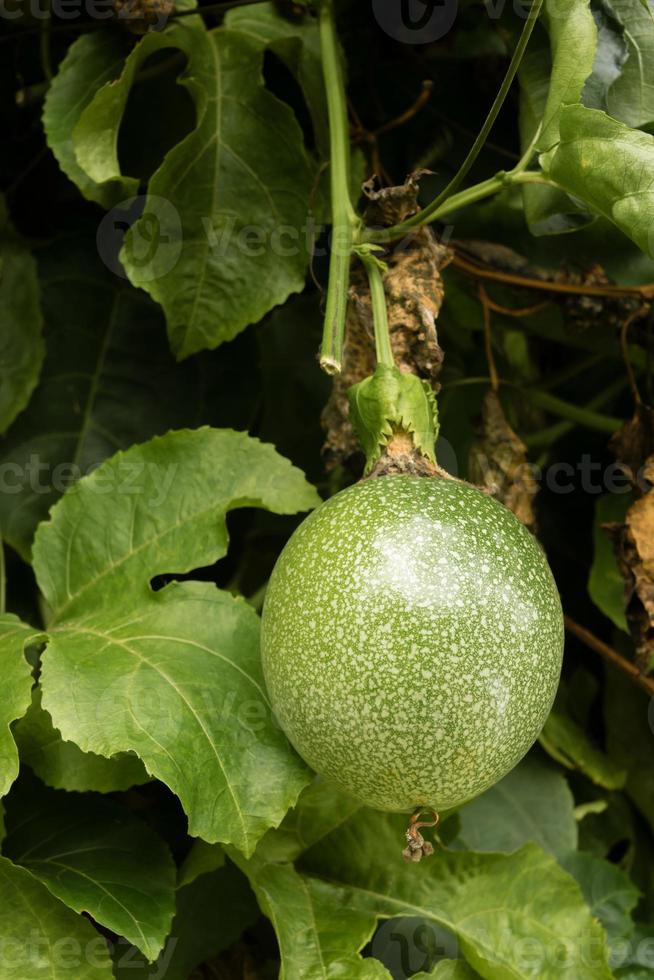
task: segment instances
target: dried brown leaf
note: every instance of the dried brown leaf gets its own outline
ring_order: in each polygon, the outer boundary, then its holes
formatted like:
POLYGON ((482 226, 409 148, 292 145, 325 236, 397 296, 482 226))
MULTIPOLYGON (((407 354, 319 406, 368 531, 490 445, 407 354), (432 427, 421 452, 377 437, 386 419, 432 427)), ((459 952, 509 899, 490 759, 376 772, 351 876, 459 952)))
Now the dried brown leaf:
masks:
POLYGON ((643 466, 645 462, 654 455, 654 410, 645 404, 639 403, 636 407, 633 417, 629 420, 610 438, 609 447, 629 477, 636 492, 648 492, 649 486, 644 480, 643 466))
POLYGON ((485 396, 482 409, 481 431, 470 452, 468 470, 471 481, 486 489, 516 515, 532 532, 536 533, 536 520, 533 509, 533 500, 538 488, 530 465, 527 459, 527 448, 509 424, 497 393, 490 389, 485 396))
POLYGON ((119 23, 129 32, 136 35, 143 35, 155 28, 161 28, 175 11, 175 5, 174 0, 114 0, 114 9, 119 23))
POLYGON ((605 527, 612 537, 620 570, 625 582, 625 610, 627 621, 636 649, 636 661, 643 671, 650 671, 654 665, 654 494, 648 493, 635 502, 627 513, 625 525, 613 525, 605 527))
MULTIPOLYGON (((610 286, 614 282, 598 264, 583 268, 568 264, 555 269, 535 265, 519 253, 503 245, 479 240, 465 240, 456 242, 457 251, 497 271, 524 277, 531 280, 540 280, 546 283, 558 283, 580 287, 580 293, 565 294, 543 293, 543 297, 560 304, 564 312, 566 325, 570 330, 578 333, 590 328, 612 333, 643 306, 641 298, 636 296, 591 296, 583 293, 583 287, 610 286)), ((633 342, 648 346, 649 340, 644 332, 632 330, 631 338, 633 342)))
POLYGON ((638 404, 634 414, 611 439, 610 446, 631 481, 634 492, 637 498, 627 512, 624 524, 606 526, 612 538, 620 570, 625 583, 625 610, 627 621, 636 649, 636 661, 643 671, 650 671, 654 665, 654 411, 646 405, 638 404))

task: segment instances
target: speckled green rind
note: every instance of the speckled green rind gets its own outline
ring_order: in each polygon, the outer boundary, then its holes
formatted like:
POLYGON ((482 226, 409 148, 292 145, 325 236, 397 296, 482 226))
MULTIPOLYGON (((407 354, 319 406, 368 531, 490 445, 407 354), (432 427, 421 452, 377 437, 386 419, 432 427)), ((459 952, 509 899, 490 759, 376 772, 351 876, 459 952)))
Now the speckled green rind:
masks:
POLYGON ((563 621, 559 597, 549 566, 536 540, 507 509, 473 487, 453 481, 400 475, 366 480, 336 495, 313 512, 294 533, 273 570, 263 612, 262 651, 265 676, 276 715, 293 745, 308 764, 372 807, 409 812, 422 804, 445 810, 471 799, 505 775, 526 753, 543 726, 557 689, 563 649, 563 621))

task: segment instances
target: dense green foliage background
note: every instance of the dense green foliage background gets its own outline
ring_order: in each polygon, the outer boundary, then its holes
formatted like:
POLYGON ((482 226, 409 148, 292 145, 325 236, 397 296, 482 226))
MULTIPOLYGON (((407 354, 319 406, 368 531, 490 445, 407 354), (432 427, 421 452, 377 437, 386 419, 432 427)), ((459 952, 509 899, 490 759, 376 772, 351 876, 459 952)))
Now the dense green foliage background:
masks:
MULTIPOLYGON (((303 513, 359 475, 361 466, 324 471, 320 415, 331 386, 317 362, 329 252, 329 132, 316 16, 301 3, 264 3, 160 17, 160 30, 141 35, 81 4, 70 17, 29 4, 4 8, 0 23, 0 183, 0 523, 6 562, 0 630, 0 789, 4 818, 0 864, 0 979, 210 977, 359 978, 641 978, 654 977, 654 792, 651 634, 625 617, 625 581, 602 523, 621 523, 634 501, 628 480, 617 481, 608 439, 638 410, 633 465, 644 465, 651 453, 651 290, 624 296, 610 289, 653 281, 654 8, 644 0, 553 0, 545 5, 513 88, 465 186, 514 168, 532 139, 539 183, 497 185, 495 195, 444 217, 433 229, 461 256, 473 240, 485 242, 485 269, 506 274, 520 257, 529 288, 492 280, 492 347, 506 416, 540 470, 537 521, 569 617, 592 635, 590 645, 569 634, 561 691, 539 744, 501 783, 441 823, 441 849, 418 866, 401 863, 405 819, 363 809, 306 770, 271 717, 259 662, 258 614, 274 559, 303 513), (539 292, 532 280, 568 282, 568 293, 539 292), (606 644, 622 670, 597 655, 606 644)), ((462 0, 450 31, 416 46, 384 31, 371 4, 342 1, 336 16, 346 58, 353 141, 353 188, 376 169, 387 184, 425 167, 420 192, 425 205, 448 183, 483 122, 524 23, 525 8, 462 0)), ((454 262, 443 272, 445 300, 436 326, 446 357, 441 375, 439 460, 465 478, 489 377, 478 282, 454 262)), ((641 553, 646 586, 652 555, 641 553)))

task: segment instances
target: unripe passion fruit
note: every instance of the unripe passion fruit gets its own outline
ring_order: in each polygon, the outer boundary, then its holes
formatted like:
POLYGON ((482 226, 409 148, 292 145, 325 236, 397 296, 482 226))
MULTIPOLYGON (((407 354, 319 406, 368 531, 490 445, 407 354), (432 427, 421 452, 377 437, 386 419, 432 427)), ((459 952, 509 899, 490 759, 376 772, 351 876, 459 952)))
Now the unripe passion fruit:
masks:
POLYGON ((472 486, 445 479, 397 475, 366 480, 341 492, 314 511, 294 533, 275 566, 265 600, 262 629, 263 666, 273 708, 288 738, 308 764, 372 807, 394 811, 412 811, 424 806, 445 810, 469 800, 504 776, 530 748, 546 720, 558 684, 563 646, 563 622, 559 596, 546 559, 535 539, 506 508, 472 486))

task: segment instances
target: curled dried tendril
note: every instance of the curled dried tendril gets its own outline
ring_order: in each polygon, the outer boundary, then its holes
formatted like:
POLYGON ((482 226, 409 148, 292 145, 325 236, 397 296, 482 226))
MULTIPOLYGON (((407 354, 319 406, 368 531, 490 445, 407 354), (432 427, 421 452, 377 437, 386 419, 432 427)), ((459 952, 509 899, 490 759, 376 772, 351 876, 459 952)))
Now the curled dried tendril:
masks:
POLYGON ((402 851, 402 855, 405 861, 410 862, 418 862, 424 857, 428 857, 434 853, 434 847, 432 843, 425 840, 423 836, 420 832, 420 828, 425 827, 436 827, 440 819, 438 813, 432 810, 433 820, 429 821, 420 821, 419 819, 424 810, 420 810, 412 815, 409 826, 406 831, 407 847, 402 851))

